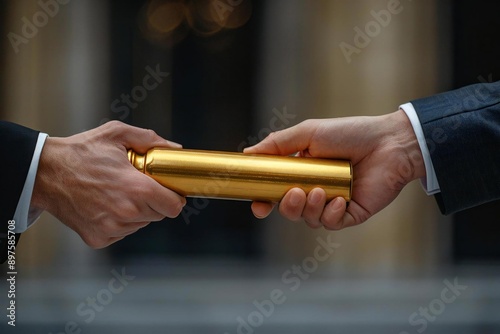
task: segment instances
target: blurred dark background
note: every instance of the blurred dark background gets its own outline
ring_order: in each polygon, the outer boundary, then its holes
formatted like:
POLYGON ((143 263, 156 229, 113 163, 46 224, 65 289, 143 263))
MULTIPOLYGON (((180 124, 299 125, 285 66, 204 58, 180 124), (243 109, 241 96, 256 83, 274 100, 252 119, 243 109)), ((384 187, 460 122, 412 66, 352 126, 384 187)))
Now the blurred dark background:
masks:
MULTIPOLYGON (((42 4, 56 4, 55 0, 0 0, 0 29, 3 43, 0 54, 0 117, 58 136, 66 136, 95 127, 112 119, 155 130, 161 136, 183 144, 185 148, 237 151, 269 134, 272 119, 284 110, 293 117, 278 124, 289 127, 305 119, 384 114, 413 99, 484 81, 497 81, 500 77, 500 46, 497 41, 499 1, 434 0, 400 1, 402 9, 371 41, 348 59, 341 51, 341 43, 353 44, 356 31, 375 21, 372 12, 387 9, 388 0, 265 0, 75 0, 58 6, 58 10, 18 45, 12 45, 12 33, 23 36, 23 23, 43 14, 42 4), (159 80, 153 89, 144 89, 144 78, 149 75, 159 80)), ((77 235, 47 213, 24 234, 18 248, 19 326, 16 333, 60 333, 69 321, 75 321, 86 333, 232 333, 257 310, 255 304, 268 299, 275 288, 286 292, 286 298, 254 333, 418 333, 418 327, 408 319, 423 307, 435 310, 435 320, 426 322, 425 333, 498 333, 500 247, 495 225, 498 221, 498 201, 450 216, 441 215, 433 198, 426 195, 415 181, 387 208, 362 225, 333 233, 286 221, 275 212, 262 221, 251 215, 250 202, 191 199, 180 217, 157 222, 103 250, 90 250, 77 235), (114 296, 89 324, 76 309, 91 298, 105 293, 114 269, 136 277, 121 293, 114 296), (341 247, 307 276, 296 291, 290 291, 285 279, 293 267, 310 261, 321 237, 337 242, 341 247), (468 286, 466 290, 443 310, 436 310, 447 280, 468 286)), ((1 322, 0 332, 14 332, 1 322)), ((0 291, 7 291, 6 282, 0 284, 0 291)))
MULTIPOLYGON (((131 124, 152 128, 165 136, 170 128, 169 139, 183 144, 183 148, 231 151, 237 151, 253 129, 257 79, 256 75, 259 67, 259 40, 262 33, 263 7, 261 1, 252 1, 252 6, 245 9, 252 12, 242 15, 242 19, 253 16, 248 22, 236 23, 242 27, 220 31, 216 24, 202 20, 199 13, 212 8, 203 1, 184 2, 185 8, 198 22, 193 23, 183 22, 169 34, 152 43, 137 24, 143 15, 162 15, 162 7, 169 3, 151 2, 146 10, 147 1, 115 1, 110 1, 110 30, 112 45, 112 58, 118 60, 111 65, 111 80, 112 94, 117 96, 133 87, 133 68, 129 65, 138 62, 162 63, 162 71, 170 73, 169 96, 159 96, 155 105, 141 104, 130 113, 118 115, 131 124), (158 115, 164 106, 166 97, 170 100, 172 113, 166 124, 158 124, 158 115)), ((109 252, 118 259, 134 256, 179 256, 257 258, 261 255, 261 231, 250 213, 249 202, 188 199, 187 209, 176 219, 156 224, 109 248, 109 252)), ((229 15, 230 8, 221 7, 221 16, 229 15)))
MULTIPOLYGON (((499 23, 497 14, 500 9, 500 2, 487 0, 475 1, 458 0, 452 2, 453 36, 453 88, 458 88, 470 84, 481 82, 490 82, 500 80, 500 44, 495 42, 497 38, 496 33, 499 23)), ((495 227, 498 222, 498 210, 500 206, 500 201, 495 201, 455 214, 453 226, 453 258, 456 263, 483 263, 500 262, 500 250, 499 233, 495 231, 495 227)))
MULTIPOLYGON (((252 19, 239 28, 211 33, 209 26, 199 23, 202 33, 196 32, 186 23, 177 28, 177 32, 160 38, 160 44, 151 42, 141 31, 137 23, 143 13, 146 1, 110 1, 110 13, 111 56, 114 60, 111 65, 110 85, 113 97, 133 87, 133 62, 153 59, 160 63, 170 60, 171 110, 175 110, 169 120, 170 138, 190 148, 236 151, 245 137, 241 135, 252 133, 255 118, 257 74, 261 66, 259 59, 263 30, 265 5, 259 1, 252 1, 252 19)), ((262 237, 260 227, 248 213, 248 203, 219 201, 196 201, 190 199, 188 204, 191 209, 173 221, 142 230, 125 241, 112 246, 109 250, 117 259, 144 254, 155 255, 175 254, 181 256, 219 256, 259 258, 263 253, 259 241, 262 237), (204 214, 199 214, 201 207, 204 214)), ((451 35, 452 52, 450 57, 442 61, 449 61, 452 65, 450 89, 484 81, 496 81, 500 76, 500 44, 495 43, 497 19, 496 14, 500 8, 498 2, 486 0, 479 2, 461 0, 442 3, 438 11, 451 11, 451 28, 442 29, 451 35)), ((497 221, 493 218, 499 203, 494 202, 456 214, 453 218, 452 260, 457 263, 480 262, 500 262, 500 245, 497 234, 490 233, 497 221)), ((146 111, 151 106, 142 104, 126 115, 115 115, 132 124, 156 128, 160 133, 165 131, 156 121, 158 112, 146 111), (142 114, 150 117, 137 117, 142 114)), ((191 10, 206 8, 201 1, 192 1, 191 10)))

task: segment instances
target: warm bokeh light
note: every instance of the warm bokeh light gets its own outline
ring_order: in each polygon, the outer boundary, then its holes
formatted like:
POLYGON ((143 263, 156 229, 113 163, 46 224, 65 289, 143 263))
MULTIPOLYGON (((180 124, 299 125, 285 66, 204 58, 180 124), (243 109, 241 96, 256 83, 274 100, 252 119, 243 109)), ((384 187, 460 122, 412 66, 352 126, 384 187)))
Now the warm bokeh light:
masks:
POLYGON ((223 27, 215 20, 211 14, 211 7, 213 6, 212 2, 208 1, 189 1, 187 14, 186 14, 189 26, 196 34, 203 36, 211 36, 221 31, 223 27))
POLYGON ((250 18, 252 13, 252 4, 250 0, 231 1, 221 0, 152 0, 147 3, 139 22, 140 29, 146 38, 154 42, 164 44, 171 45, 177 43, 185 37, 189 31, 201 36, 207 37, 212 36, 226 29, 235 29, 244 26, 250 18))
POLYGON ((185 18, 185 7, 183 3, 170 1, 169 2, 163 3, 148 11, 148 23, 151 28, 161 33, 169 33, 178 28, 185 18))
POLYGON ((219 0, 212 0, 210 8, 212 17, 218 23, 225 28, 230 29, 235 29, 241 27, 247 23, 251 16, 252 12, 252 2, 248 0, 233 1, 234 7, 219 0))

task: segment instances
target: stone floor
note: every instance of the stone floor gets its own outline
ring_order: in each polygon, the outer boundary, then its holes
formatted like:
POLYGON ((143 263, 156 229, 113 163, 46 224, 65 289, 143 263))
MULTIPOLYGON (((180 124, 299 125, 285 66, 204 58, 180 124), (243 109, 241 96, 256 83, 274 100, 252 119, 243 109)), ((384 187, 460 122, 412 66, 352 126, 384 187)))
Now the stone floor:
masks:
MULTIPOLYGON (((228 334, 278 333, 297 334, 347 333, 396 334, 430 333, 477 334, 500 333, 500 270, 480 268, 457 268, 430 275, 401 275, 397 277, 347 277, 324 272, 294 273, 288 268, 244 268, 187 264, 165 268, 161 265, 104 267, 91 273, 76 269, 59 273, 26 273, 18 275, 16 300, 17 308, 16 328, 7 326, 6 315, 1 317, 0 333, 58 334, 62 333, 125 334, 185 333, 228 334)), ((7 291, 7 286, 2 278, 1 291, 7 291)))

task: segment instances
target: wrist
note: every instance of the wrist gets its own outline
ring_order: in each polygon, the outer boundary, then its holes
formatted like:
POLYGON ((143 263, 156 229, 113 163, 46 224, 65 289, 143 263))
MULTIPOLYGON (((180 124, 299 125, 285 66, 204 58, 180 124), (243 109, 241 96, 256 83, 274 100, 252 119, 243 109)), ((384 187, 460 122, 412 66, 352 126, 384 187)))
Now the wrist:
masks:
POLYGON ((31 200, 31 207, 35 208, 39 210, 48 211, 49 207, 48 208, 53 193, 50 189, 55 185, 59 177, 57 172, 55 170, 55 166, 52 162, 56 160, 56 148, 58 145, 58 139, 54 138, 48 137, 45 142, 44 146, 41 153, 31 200))
POLYGON ((400 164, 398 167, 398 171, 407 184, 408 183, 414 180, 422 178, 426 176, 425 164, 418 140, 412 125, 406 113, 401 108, 393 113, 389 114, 391 126, 394 132, 393 134, 399 151, 400 159, 400 164))
POLYGON ((408 162, 412 167, 413 173, 411 176, 409 181, 422 178, 426 176, 426 172, 425 165, 421 149, 416 135, 410 120, 405 112, 401 108, 394 113, 401 119, 401 125, 404 132, 404 136, 407 140, 406 150, 408 162))

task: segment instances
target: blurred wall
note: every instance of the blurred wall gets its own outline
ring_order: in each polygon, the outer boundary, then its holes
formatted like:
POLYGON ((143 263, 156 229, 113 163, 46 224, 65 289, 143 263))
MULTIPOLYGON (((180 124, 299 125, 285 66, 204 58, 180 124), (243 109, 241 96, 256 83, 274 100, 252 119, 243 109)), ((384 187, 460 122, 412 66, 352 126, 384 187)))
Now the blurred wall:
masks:
MULTIPOLYGON (((7 1, 6 10, 6 31, 14 33, 25 38, 22 43, 13 43, 8 39, 2 39, 2 49, 5 55, 5 64, 3 73, 5 102, 3 118, 47 133, 51 136, 68 136, 97 126, 109 110, 108 79, 109 56, 106 17, 107 9, 106 2, 96 0, 84 1, 72 1, 64 5, 49 7, 50 15, 45 15, 37 1, 23 0, 7 1), (26 20, 33 25, 26 24, 26 20)), ((33 266, 51 263, 67 264, 76 263, 86 265, 94 262, 94 253, 90 251, 73 231, 56 221, 51 215, 44 213, 38 222, 23 235, 19 247, 20 258, 22 262, 33 266)))

